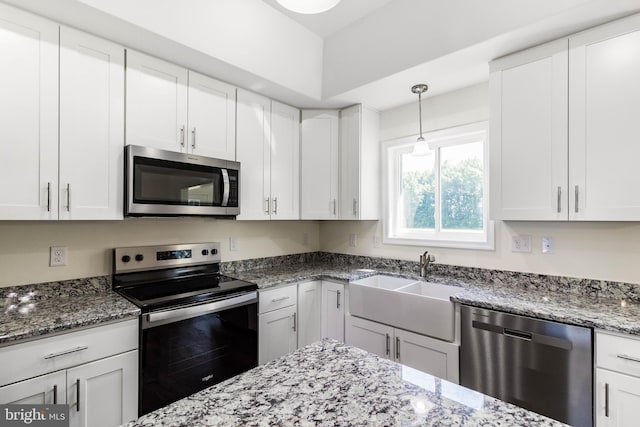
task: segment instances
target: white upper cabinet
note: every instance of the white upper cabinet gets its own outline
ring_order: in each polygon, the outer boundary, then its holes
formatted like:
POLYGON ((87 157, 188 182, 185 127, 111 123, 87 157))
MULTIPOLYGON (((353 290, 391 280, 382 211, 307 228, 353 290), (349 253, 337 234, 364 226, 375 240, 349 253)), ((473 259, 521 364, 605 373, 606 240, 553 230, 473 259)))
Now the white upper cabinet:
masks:
POLYGON ((291 220, 300 219, 299 210, 299 189, 300 111, 294 108, 244 90, 238 90, 237 115, 237 159, 241 164, 241 214, 237 220, 291 220))
POLYGON ((301 219, 337 219, 339 214, 338 198, 339 160, 339 112, 328 110, 304 110, 302 114, 301 133, 301 219))
POLYGON ((126 79, 126 143, 173 151, 187 151, 186 129, 187 125, 187 93, 188 71, 184 68, 138 52, 127 50, 126 79))
POLYGON ((491 62, 490 90, 491 126, 491 203, 490 216, 496 220, 567 220, 567 170, 568 166, 567 113, 568 104, 567 83, 568 64, 567 39, 562 39, 491 62))
POLYGON ((235 87, 189 70, 174 64, 135 51, 127 50, 127 122, 126 143, 173 151, 187 152, 212 157, 230 160, 235 160, 235 116, 236 91, 235 87))
POLYGON ((570 37, 569 54, 569 192, 570 218, 576 220, 640 220, 640 194, 637 190, 637 185, 640 181, 640 169, 637 162, 640 157, 640 145, 638 141, 640 131, 640 15, 632 17, 601 26, 570 37))
POLYGON ((300 110, 272 100, 271 107, 270 169, 271 219, 289 220, 300 219, 300 202, 299 198, 300 190, 300 110))
POLYGON ((236 87, 197 73, 189 71, 188 76, 188 134, 189 152, 205 156, 235 161, 236 127, 236 87))
POLYGON ((58 25, 54 23, 0 4, 0 67, 2 74, 0 81, 0 125, 3 135, 0 147, 0 219, 30 220, 37 219, 58 219, 58 167, 58 25))
POLYGON ((379 114, 360 105, 356 105, 340 111, 340 219, 367 220, 379 220, 380 202, 380 181, 379 114))
POLYGON ((262 220, 269 219, 271 210, 270 187, 270 129, 271 101, 267 98, 248 91, 238 90, 237 115, 238 124, 237 135, 237 161, 241 162, 240 193, 240 206, 241 214, 236 218, 240 220, 262 220))
POLYGON ((124 51, 123 47, 72 29, 61 27, 60 32, 60 128, 59 215, 59 219, 123 219, 124 113, 124 51))

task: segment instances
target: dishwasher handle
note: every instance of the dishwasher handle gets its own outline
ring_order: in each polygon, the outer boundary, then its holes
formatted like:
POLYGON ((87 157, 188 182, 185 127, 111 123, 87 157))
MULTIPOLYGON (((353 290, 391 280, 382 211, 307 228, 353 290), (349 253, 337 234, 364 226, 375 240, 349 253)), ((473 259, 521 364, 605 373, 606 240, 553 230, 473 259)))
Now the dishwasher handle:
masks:
POLYGON ((533 337, 531 333, 521 331, 513 329, 505 328, 503 328, 503 335, 514 338, 521 339, 528 341, 531 341, 533 337))
POLYGON ((569 340, 564 338, 548 335, 507 328, 496 324, 492 324, 474 320, 471 322, 473 328, 499 334, 511 338, 515 338, 535 344, 543 345, 560 348, 569 351, 573 348, 573 343, 569 340))

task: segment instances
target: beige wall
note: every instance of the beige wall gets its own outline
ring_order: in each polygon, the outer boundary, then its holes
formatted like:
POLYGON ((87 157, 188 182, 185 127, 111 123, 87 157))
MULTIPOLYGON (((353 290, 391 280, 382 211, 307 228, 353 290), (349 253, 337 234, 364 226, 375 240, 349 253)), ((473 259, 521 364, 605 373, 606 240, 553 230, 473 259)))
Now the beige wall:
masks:
POLYGON ((167 218, 163 219, 129 219, 122 221, 52 221, 42 222, 0 221, 0 287, 111 274, 112 264, 111 249, 115 247, 212 241, 220 241, 222 261, 226 261, 315 251, 319 250, 319 226, 317 222, 305 221, 247 221, 233 221, 227 220, 167 218), (58 267, 49 267, 49 246, 68 246, 68 266, 58 267), (229 247, 229 237, 237 238, 238 251, 230 252, 229 247), (308 243, 304 244, 304 233, 308 234, 308 243))
MULTIPOLYGON (((382 222, 333 221, 320 223, 320 248, 325 251, 414 260, 427 248, 435 255, 437 262, 448 264, 598 279, 640 283, 640 270, 637 266, 640 259, 640 222, 599 223, 537 222, 498 222, 494 225, 496 230, 495 251, 490 251, 432 248, 383 244, 374 248, 374 235, 382 238, 382 222), (511 239, 512 235, 532 235, 532 253, 515 253, 511 251, 511 239), (541 239, 544 235, 553 237, 555 242, 555 254, 541 254, 541 239), (352 233, 357 235, 357 247, 348 247, 349 237, 352 233)), ((423 105, 423 125, 426 131, 444 128, 488 119, 488 84, 481 84, 449 94, 426 99, 423 105)), ((383 112, 381 116, 381 140, 386 140, 417 134, 418 127, 416 103, 383 112)))

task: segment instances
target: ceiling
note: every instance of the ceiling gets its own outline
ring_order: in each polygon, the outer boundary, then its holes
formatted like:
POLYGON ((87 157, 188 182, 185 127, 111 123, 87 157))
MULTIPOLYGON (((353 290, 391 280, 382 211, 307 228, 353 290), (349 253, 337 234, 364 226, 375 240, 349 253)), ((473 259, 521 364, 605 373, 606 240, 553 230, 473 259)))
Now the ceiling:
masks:
POLYGON ((640 0, 343 0, 333 9, 319 15, 302 15, 285 10, 272 0, 0 0, 122 44, 292 105, 303 108, 338 108, 357 103, 382 111, 416 101, 409 88, 416 83, 428 83, 427 98, 489 80, 489 63, 492 59, 576 32, 630 14, 640 12, 640 0))
POLYGON ((393 0, 342 0, 338 5, 326 12, 319 14, 300 14, 289 10, 283 7, 275 0, 263 0, 263 1, 308 29, 323 38, 328 36, 350 25, 393 0))

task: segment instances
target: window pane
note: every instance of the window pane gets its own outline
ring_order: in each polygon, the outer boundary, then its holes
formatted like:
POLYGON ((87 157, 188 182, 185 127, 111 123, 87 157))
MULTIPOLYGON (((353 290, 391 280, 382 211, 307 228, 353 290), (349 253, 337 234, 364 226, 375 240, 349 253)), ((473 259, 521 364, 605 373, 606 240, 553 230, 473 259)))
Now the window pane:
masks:
POLYGON ((410 153, 402 154, 401 161, 401 180, 402 206, 399 207, 402 213, 399 217, 405 223, 401 225, 406 228, 435 229, 435 183, 434 162, 435 157, 433 152, 426 156, 414 156, 410 153))
POLYGON ((483 231, 483 145, 482 141, 441 148, 441 197, 442 201, 441 212, 442 230, 483 231))

